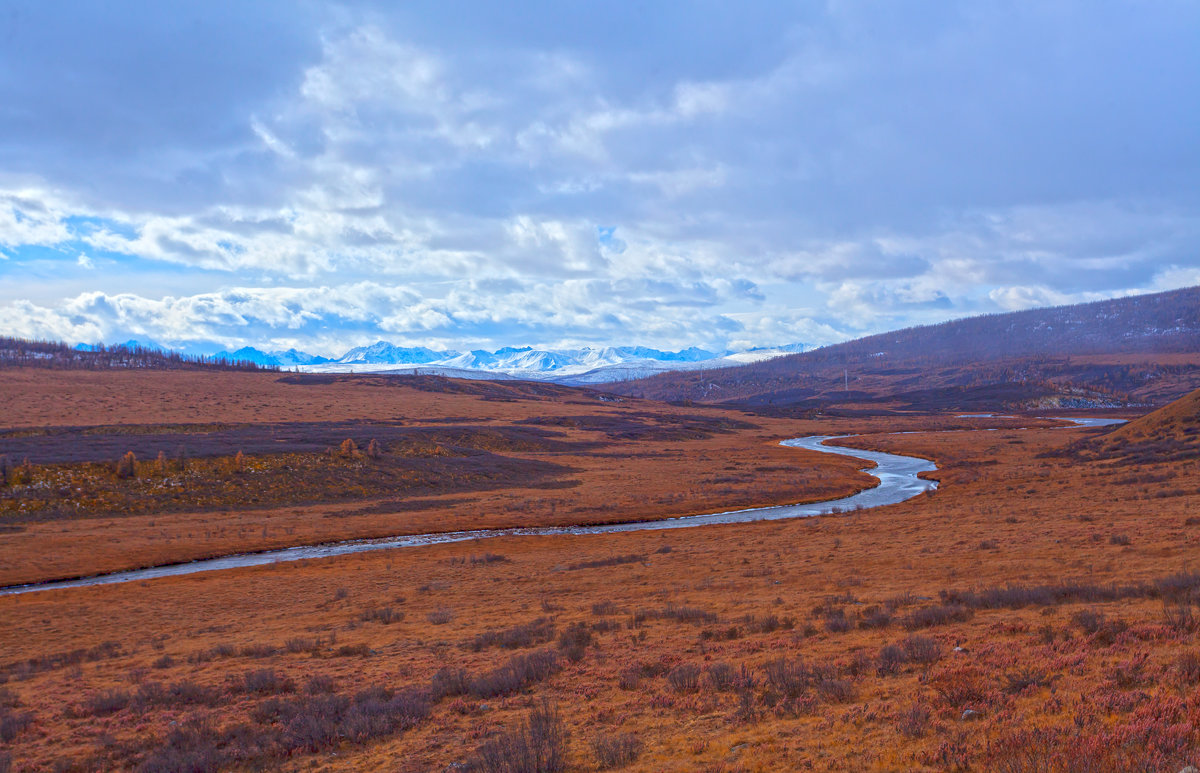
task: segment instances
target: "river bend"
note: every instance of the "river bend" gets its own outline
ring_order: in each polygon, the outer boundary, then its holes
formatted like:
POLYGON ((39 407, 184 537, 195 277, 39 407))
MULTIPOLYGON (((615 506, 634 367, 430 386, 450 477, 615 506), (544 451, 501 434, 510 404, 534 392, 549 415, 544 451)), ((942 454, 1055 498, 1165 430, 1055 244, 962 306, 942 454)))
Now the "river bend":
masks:
MULTIPOLYGON (((878 485, 844 498, 805 504, 760 507, 647 521, 636 521, 603 525, 490 529, 419 534, 376 539, 352 540, 232 555, 73 579, 4 587, 0 589, 0 596, 49 590, 122 583, 197 573, 263 565, 281 562, 323 558, 363 552, 518 536, 589 535, 688 528, 709 525, 799 518, 878 507, 901 502, 937 487, 936 481, 920 478, 919 473, 936 471, 934 462, 920 458, 832 445, 827 442, 850 436, 812 436, 781 441, 781 445, 856 458, 873 463, 865 472, 879 480, 878 485)), ((1103 426, 1123 421, 1108 419, 1062 419, 1078 426, 1103 426)))

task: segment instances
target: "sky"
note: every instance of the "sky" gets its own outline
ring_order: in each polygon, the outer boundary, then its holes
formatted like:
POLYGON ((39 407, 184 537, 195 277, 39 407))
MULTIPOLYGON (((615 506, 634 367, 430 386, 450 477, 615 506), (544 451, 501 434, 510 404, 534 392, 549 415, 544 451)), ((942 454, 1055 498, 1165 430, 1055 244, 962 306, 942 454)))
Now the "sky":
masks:
POLYGON ((285 0, 178 2, 0 0, 0 335, 109 343, 135 338, 199 352, 248 345, 332 355, 375 340, 450 349, 625 345, 735 349, 799 342, 817 345, 890 329, 967 316, 1200 285, 1200 4, 1187 0, 709 2, 464 1, 344 2, 285 0))

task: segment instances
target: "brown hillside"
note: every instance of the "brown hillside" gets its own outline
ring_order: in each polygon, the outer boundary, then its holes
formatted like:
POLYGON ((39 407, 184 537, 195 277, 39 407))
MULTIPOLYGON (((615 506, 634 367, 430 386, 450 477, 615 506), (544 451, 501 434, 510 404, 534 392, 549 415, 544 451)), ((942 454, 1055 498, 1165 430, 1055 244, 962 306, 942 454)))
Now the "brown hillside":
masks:
POLYGON ((1200 459, 1200 389, 1163 407, 1100 436, 1077 442, 1061 450, 1058 454, 1089 461, 1108 459, 1127 463, 1150 464, 1162 462, 1200 459))
POLYGON ((1150 462, 1200 458, 1200 389, 1159 409, 1090 442, 1084 450, 1100 458, 1117 458, 1150 462))
POLYGON ((1122 426, 1108 437, 1111 441, 1134 442, 1171 439, 1182 442, 1200 443, 1200 390, 1197 390, 1149 414, 1122 426))
POLYGON ((1123 403, 1162 404, 1200 386, 1200 287, 1100 302, 977 317, 886 333, 750 365, 713 370, 669 373, 613 386, 611 391, 650 398, 727 404, 759 410, 786 407, 803 409, 844 405, 887 407, 904 410, 944 410, 1101 408, 1123 403))

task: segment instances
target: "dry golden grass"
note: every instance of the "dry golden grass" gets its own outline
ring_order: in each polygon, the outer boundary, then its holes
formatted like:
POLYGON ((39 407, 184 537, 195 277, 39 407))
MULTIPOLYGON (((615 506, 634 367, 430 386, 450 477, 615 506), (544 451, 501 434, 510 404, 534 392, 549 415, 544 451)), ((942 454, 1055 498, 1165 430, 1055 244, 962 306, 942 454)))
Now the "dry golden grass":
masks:
MULTIPOLYGON (((595 770, 623 749, 636 756, 628 770, 1131 770, 1176 770, 1196 761, 1200 705, 1200 652, 1195 643, 1194 559, 1200 546, 1200 471, 1192 460, 1140 465, 1052 454, 1089 430, 1042 430, 870 435, 862 445, 937 458, 941 490, 885 509, 793 521, 571 538, 519 538, 375 553, 129 584, 0 598, 0 669, 12 767, 17 770, 135 768, 166 760, 205 758, 234 768, 434 771, 478 759, 479 749, 521 726, 546 701, 558 710, 568 736, 562 749, 566 770, 595 770), (342 695, 359 723, 344 721, 327 741, 306 746, 296 729, 324 704, 307 687, 342 695), (505 663, 549 649, 557 665, 540 673, 532 660, 521 661, 525 681, 504 686, 505 663), (454 694, 444 668, 466 669, 466 694, 454 694), (355 696, 382 687, 389 697, 355 696), (987 595, 1016 584, 1025 590, 987 595)), ((761 429, 720 438, 707 452, 725 462, 752 451, 794 460, 769 440, 796 434, 962 426, 963 419, 916 416, 905 420, 759 422, 761 429)), ((671 471, 648 472, 634 485, 620 481, 650 466, 645 459, 610 472, 596 464, 597 483, 554 494, 594 508, 617 496, 644 497, 668 491, 688 466, 683 455, 671 471)), ((469 496, 484 511, 492 492, 469 496)))
POLYGON ((125 432, 155 432, 184 418, 174 411, 181 403, 191 406, 198 429, 207 430, 260 415, 262 423, 304 419, 303 426, 319 427, 321 422, 361 421, 362 446, 375 430, 369 421, 400 421, 417 431, 448 432, 466 421, 482 435, 529 427, 554 432, 554 441, 567 449, 496 451, 514 463, 496 472, 495 457, 480 457, 483 467, 455 466, 462 474, 437 476, 393 447, 385 449, 384 464, 415 466, 410 485, 399 487, 395 476, 380 478, 369 460, 291 458, 287 454, 247 457, 245 474, 233 474, 231 457, 190 459, 187 473, 156 471, 156 461, 142 459, 138 479, 119 480, 100 464, 52 465, 34 469, 37 497, 52 493, 46 504, 72 511, 67 505, 82 501, 81 517, 38 520, 29 498, 17 491, 0 492, 0 541, 0 585, 33 582, 300 544, 466 529, 619 522, 835 498, 874 484, 855 460, 778 446, 780 439, 811 434, 980 426, 981 419, 909 416, 835 421, 767 418, 708 408, 669 406, 640 400, 600 401, 591 393, 569 390, 502 401, 473 394, 449 394, 380 384, 377 378, 301 387, 279 381, 277 375, 230 373, 148 372, 126 384, 127 373, 108 374, 142 403, 140 410, 122 413, 113 406, 97 372, 5 371, 0 388, 27 388, 29 409, 48 427, 91 424, 109 428, 117 418, 131 423, 125 432), (680 430, 681 424, 706 422, 752 424, 737 432, 680 430), (530 475, 522 462, 557 464, 566 473, 530 475), (53 403, 33 403, 40 395, 55 395, 53 403), (362 468, 363 478, 348 477, 352 467, 362 468), (629 439, 629 426, 642 432, 629 439))

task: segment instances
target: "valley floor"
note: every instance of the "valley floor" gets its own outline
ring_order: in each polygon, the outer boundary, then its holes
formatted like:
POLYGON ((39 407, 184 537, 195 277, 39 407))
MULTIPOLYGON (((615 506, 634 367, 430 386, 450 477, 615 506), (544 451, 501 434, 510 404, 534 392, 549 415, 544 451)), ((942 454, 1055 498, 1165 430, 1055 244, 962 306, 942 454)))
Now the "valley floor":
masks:
MULTIPOLYGON (((791 521, 585 537, 518 538, 376 553, 111 586, 0 597, 0 770, 196 769, 373 770, 500 770, 509 752, 538 752, 547 769, 712 770, 1180 770, 1200 751, 1200 652, 1195 643, 1200 582, 1193 563, 1200 547, 1200 470, 1189 456, 1169 462, 1092 457, 1073 449, 1096 430, 1051 429, 939 432, 1013 422, 944 416, 859 419, 768 420, 733 414, 751 426, 704 438, 630 441, 633 448, 680 449, 681 456, 645 456, 623 468, 609 456, 589 467, 580 451, 564 463, 583 484, 536 494, 506 489, 455 493, 454 512, 495 512, 500 497, 537 497, 630 514, 681 479, 680 512, 732 499, 807 497, 812 480, 854 489, 858 474, 772 445, 792 435, 864 432, 863 447, 935 459, 942 486, 936 493, 877 510, 791 521), (810 471, 801 478, 756 492, 753 477, 772 465, 810 471), (744 463, 751 480, 716 482, 721 466, 744 463)), ((83 566, 89 539, 98 559, 114 564, 124 548, 104 548, 102 523, 132 542, 150 518, 174 536, 163 544, 188 545, 187 513, 32 522, 0 538, 4 566, 26 562, 25 577, 83 566), (39 570, 11 540, 31 533, 72 559, 39 570), (55 528, 76 548, 54 545, 55 528)), ((502 425, 568 410, 554 401, 476 402, 439 411, 502 425)), ((312 537, 312 513, 329 503, 279 511, 230 510, 226 529, 243 528, 227 545, 261 544, 260 512, 312 537)), ((353 416, 354 391, 346 391, 312 422, 396 416, 396 406, 365 402, 353 416)), ((263 384, 260 398, 271 421, 287 421, 284 401, 272 408, 276 386, 263 384)), ((545 504, 518 514, 533 522, 552 512, 545 504)), ((662 407, 655 411, 709 415, 706 410, 662 407)), ((152 410, 138 424, 170 421, 152 410)))

